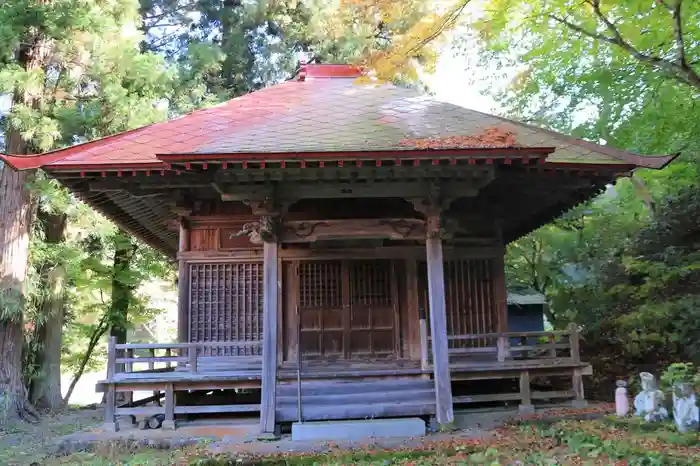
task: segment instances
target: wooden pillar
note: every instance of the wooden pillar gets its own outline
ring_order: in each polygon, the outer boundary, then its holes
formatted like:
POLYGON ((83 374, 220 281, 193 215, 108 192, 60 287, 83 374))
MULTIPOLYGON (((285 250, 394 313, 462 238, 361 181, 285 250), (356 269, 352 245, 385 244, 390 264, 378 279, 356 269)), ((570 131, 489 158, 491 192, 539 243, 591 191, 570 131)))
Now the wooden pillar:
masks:
POLYGON ((275 429, 277 362, 278 306, 278 290, 279 286, 278 273, 278 245, 276 240, 264 242, 263 250, 264 256, 263 287, 264 291, 263 304, 263 344, 262 367, 262 387, 260 413, 260 426, 261 434, 275 434, 275 429))
POLYGON ((529 414, 534 413, 534 407, 532 404, 531 397, 530 376, 528 371, 522 371, 520 377, 520 389, 521 403, 518 410, 520 414, 529 414))
POLYGON ((420 331, 419 327, 421 318, 419 311, 418 271, 417 262, 414 258, 404 260, 404 297, 403 302, 405 302, 406 315, 402 322, 404 324, 405 334, 404 340, 405 346, 405 350, 411 360, 418 360, 422 358, 420 335, 420 331))
POLYGON ((425 310, 421 308, 420 313, 419 325, 420 339, 420 349, 421 369, 426 370, 429 366, 429 341, 425 310))
POLYGON ((573 363, 581 363, 580 352, 580 347, 578 325, 572 322, 568 325, 569 333, 569 338, 571 355, 571 359, 573 363))
POLYGON ((447 333, 445 288, 444 277, 444 265, 442 249, 442 241, 437 231, 431 232, 429 228, 426 244, 427 270, 428 274, 428 286, 433 365, 436 395, 436 414, 437 422, 442 425, 451 424, 454 420, 449 362, 447 333))
POLYGON ((174 387, 172 383, 167 383, 165 390, 165 404, 164 409, 165 411, 164 420, 161 427, 165 430, 175 430, 175 400, 174 387))
MULTIPOLYGON (((189 342, 189 283, 188 264, 180 257, 178 265, 178 342, 189 342)), ((185 220, 181 218, 179 232, 179 252, 187 251, 189 247, 189 233, 185 220)))
POLYGON ((579 409, 587 407, 587 403, 585 399, 584 392, 583 380, 582 375, 582 370, 577 368, 573 370, 572 380, 574 396, 574 400, 572 402, 572 407, 579 409))
POLYGON ((505 250, 491 261, 492 267, 492 279, 494 302, 494 311, 497 317, 497 332, 508 332, 507 292, 505 280, 505 268, 504 259, 505 250))

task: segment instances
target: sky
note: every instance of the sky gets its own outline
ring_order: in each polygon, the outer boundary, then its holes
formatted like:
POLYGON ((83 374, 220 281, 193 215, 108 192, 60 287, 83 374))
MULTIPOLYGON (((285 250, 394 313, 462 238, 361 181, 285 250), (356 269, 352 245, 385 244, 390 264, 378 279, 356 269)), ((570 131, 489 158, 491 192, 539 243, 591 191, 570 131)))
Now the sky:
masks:
MULTIPOLYGON (((496 75, 477 65, 475 53, 471 53, 467 55, 459 52, 456 48, 451 47, 443 50, 438 61, 435 74, 425 79, 438 100, 487 113, 498 113, 499 107, 486 88, 487 77, 496 75)), ((501 79, 499 82, 489 82, 495 89, 506 83, 501 79)))

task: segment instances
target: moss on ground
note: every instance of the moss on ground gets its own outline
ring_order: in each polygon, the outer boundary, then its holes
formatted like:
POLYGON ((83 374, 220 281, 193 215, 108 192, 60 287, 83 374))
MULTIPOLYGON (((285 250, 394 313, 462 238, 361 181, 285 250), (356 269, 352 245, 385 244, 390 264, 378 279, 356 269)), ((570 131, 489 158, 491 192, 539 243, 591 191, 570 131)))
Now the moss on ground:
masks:
MULTIPOLYGON (((630 465, 700 465, 700 435, 696 433, 677 433, 671 424, 663 423, 648 425, 633 419, 621 419, 609 417, 595 420, 573 421, 560 421, 553 423, 523 422, 491 431, 491 435, 483 439, 466 438, 457 434, 438 441, 427 438, 423 445, 392 450, 382 450, 370 445, 354 451, 335 450, 324 454, 307 454, 291 453, 262 456, 213 455, 210 450, 211 445, 206 442, 173 450, 149 448, 123 442, 110 442, 98 445, 91 451, 78 452, 67 456, 51 456, 42 458, 37 464, 46 465, 72 465, 79 464, 119 466, 163 466, 167 465, 236 466, 279 466, 400 465, 404 466, 453 465, 550 465, 609 464, 630 465)), ((63 432, 70 423, 54 429, 50 432, 63 432)), ((0 456, 1 464, 31 464, 28 462, 3 462, 0 456)), ((35 457, 39 450, 34 450, 34 456, 23 456, 24 460, 35 457)))

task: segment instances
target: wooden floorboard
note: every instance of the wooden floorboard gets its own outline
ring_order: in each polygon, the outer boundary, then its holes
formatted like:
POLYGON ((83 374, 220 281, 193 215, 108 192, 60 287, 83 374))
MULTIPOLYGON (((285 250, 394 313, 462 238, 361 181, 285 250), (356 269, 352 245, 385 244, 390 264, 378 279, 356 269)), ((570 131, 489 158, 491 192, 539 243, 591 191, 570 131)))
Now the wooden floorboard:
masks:
MULTIPOLYGON (((157 372, 145 371, 116 374, 112 379, 98 381, 97 391, 103 391, 108 384, 136 386, 158 385, 168 383, 191 384, 192 389, 204 388, 208 384, 212 385, 211 389, 233 387, 240 383, 241 387, 254 387, 261 379, 261 369, 247 367, 233 370, 216 367, 206 371, 192 372, 185 370, 175 370, 168 372, 157 372)), ((431 369, 421 370, 419 361, 401 361, 382 363, 323 364, 316 362, 306 367, 302 374, 303 380, 355 380, 361 378, 370 378, 369 383, 376 383, 382 380, 394 380, 402 378, 413 380, 417 377, 432 373, 431 369)), ((508 361, 500 363, 486 362, 465 362, 450 365, 453 380, 502 378, 517 377, 522 370, 529 370, 535 377, 539 373, 549 376, 559 372, 566 374, 575 369, 580 369, 583 375, 588 375, 592 372, 588 363, 573 363, 570 359, 558 360, 553 359, 545 361, 508 361)), ((278 380, 282 383, 295 383, 297 376, 296 371, 288 364, 284 364, 280 366, 278 380)))

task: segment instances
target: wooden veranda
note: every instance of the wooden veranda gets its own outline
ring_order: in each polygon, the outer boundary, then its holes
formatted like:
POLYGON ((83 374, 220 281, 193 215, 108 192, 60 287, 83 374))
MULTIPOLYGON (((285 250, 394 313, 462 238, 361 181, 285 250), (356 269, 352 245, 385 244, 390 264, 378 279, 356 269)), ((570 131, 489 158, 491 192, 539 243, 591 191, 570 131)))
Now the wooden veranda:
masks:
MULTIPOLYGON (((262 412, 259 400, 236 401, 233 395, 231 404, 188 404, 188 398, 179 403, 176 393, 235 389, 258 390, 262 387, 262 358, 244 355, 253 345, 248 342, 148 344, 117 344, 113 338, 109 343, 108 378, 98 384, 98 390, 108 392, 112 401, 117 392, 155 392, 165 400, 158 406, 140 406, 150 397, 120 405, 108 403, 106 417, 112 423, 115 416, 148 416, 163 415, 165 427, 174 426, 175 416, 181 414, 262 412)), ((279 396, 276 411, 276 422, 304 420, 359 418, 370 416, 435 415, 435 396, 432 378, 434 368, 427 347, 420 362, 408 359, 388 362, 366 361, 300 361, 282 363, 277 366, 276 392, 279 396), (396 403, 399 393, 403 394, 402 403, 396 403), (303 383, 299 393, 299 378, 303 383)), ((519 379, 519 390, 515 392, 453 396, 454 405, 498 401, 518 401, 521 413, 534 411, 533 400, 557 401, 570 398, 576 406, 585 404, 581 376, 591 374, 590 365, 581 362, 578 350, 578 332, 572 324, 568 331, 503 333, 451 336, 449 371, 452 381, 472 380, 519 379), (571 377, 571 389, 562 391, 531 391, 530 377, 563 376, 571 377), (462 343, 480 342, 479 346, 466 346, 462 343)), ((429 347, 429 339, 424 337, 424 343, 429 347)))

